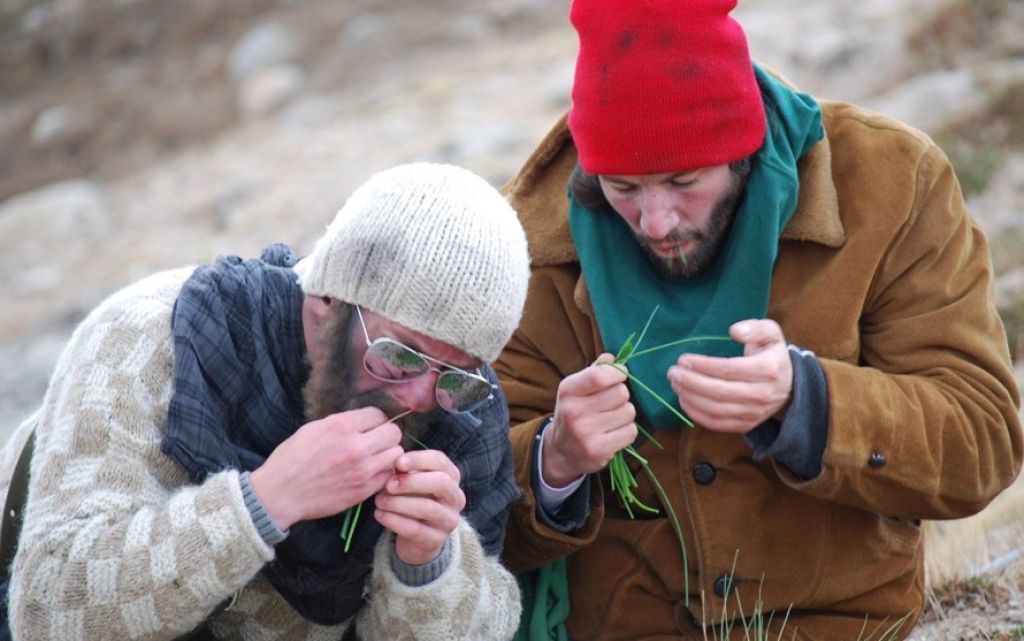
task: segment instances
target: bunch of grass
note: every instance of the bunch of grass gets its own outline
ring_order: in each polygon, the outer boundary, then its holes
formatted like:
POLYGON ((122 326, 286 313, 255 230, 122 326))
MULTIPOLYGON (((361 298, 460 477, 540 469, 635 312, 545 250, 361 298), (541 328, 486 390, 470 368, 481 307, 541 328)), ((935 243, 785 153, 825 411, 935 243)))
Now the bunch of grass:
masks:
MULTIPOLYGON (((689 604, 688 562, 685 541, 679 521, 668 495, 647 461, 632 444, 614 454, 608 466, 611 488, 617 495, 630 518, 635 518, 633 508, 657 515, 659 510, 642 502, 632 491, 639 485, 626 460, 627 456, 635 460, 654 486, 676 535, 684 565, 684 591, 686 603, 689 604)), ((638 336, 635 332, 629 335, 617 353, 613 361, 599 361, 600 364, 614 367, 624 374, 637 388, 649 394, 660 404, 666 408, 687 427, 694 428, 694 423, 677 407, 663 398, 649 386, 627 370, 626 365, 631 359, 658 351, 694 342, 732 340, 726 336, 701 336, 682 339, 641 350, 640 346, 660 306, 655 306, 638 336)), ((654 436, 638 424, 634 423, 640 435, 659 449, 664 449, 654 436)))

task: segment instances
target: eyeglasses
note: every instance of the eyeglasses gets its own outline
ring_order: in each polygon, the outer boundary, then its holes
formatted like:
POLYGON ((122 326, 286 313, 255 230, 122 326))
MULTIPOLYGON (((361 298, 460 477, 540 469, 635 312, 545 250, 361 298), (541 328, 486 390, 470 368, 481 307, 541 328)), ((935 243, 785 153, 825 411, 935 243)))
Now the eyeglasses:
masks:
POLYGON ((376 379, 391 383, 405 383, 433 371, 440 373, 435 385, 435 397, 439 406, 446 411, 457 414, 471 412, 493 398, 493 390, 498 388, 478 373, 471 373, 417 351, 393 339, 386 337, 370 339, 360 307, 354 305, 365 336, 367 347, 363 360, 364 369, 376 379))

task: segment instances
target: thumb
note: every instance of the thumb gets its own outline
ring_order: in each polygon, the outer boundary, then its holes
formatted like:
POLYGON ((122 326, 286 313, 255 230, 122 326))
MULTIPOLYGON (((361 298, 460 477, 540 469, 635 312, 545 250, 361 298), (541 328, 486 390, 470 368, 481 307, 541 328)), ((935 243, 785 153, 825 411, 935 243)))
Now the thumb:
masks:
POLYGON ((749 319, 733 324, 730 328, 730 336, 738 342, 744 345, 744 353, 747 355, 761 351, 777 343, 786 341, 781 328, 775 321, 768 319, 749 319))

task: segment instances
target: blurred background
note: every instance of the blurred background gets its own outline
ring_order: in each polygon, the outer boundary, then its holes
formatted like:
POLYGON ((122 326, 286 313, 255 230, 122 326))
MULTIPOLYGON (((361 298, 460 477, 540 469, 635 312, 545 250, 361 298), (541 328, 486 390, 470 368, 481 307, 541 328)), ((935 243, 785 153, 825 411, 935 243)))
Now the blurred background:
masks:
MULTIPOLYGON (((254 257, 263 245, 280 240, 305 253, 352 189, 374 172, 397 163, 423 159, 463 164, 499 186, 512 175, 567 106, 577 39, 567 20, 569 0, 233 0, 0 0, 0 440, 40 402, 52 366, 74 325, 101 299, 127 283, 163 268, 211 260, 222 252, 254 257)), ((820 98, 856 101, 910 123, 936 138, 953 160, 973 212, 990 239, 997 277, 996 294, 1022 382, 1024 367, 1024 0, 919 0, 743 0, 734 14, 746 28, 754 56, 820 98)), ((1012 520, 1024 520, 1017 504, 1012 520)))

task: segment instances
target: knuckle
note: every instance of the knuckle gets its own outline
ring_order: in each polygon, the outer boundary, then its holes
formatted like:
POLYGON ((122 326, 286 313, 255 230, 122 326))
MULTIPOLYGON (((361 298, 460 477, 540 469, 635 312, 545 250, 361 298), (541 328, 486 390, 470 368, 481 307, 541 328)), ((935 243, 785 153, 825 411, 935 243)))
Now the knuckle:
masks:
POLYGON ((620 382, 620 383, 616 385, 614 389, 615 393, 614 398, 620 404, 624 403, 628 403, 630 397, 630 393, 628 388, 624 383, 620 382))
POLYGON ((566 403, 566 406, 562 408, 561 417, 563 420, 563 424, 568 426, 576 423, 583 417, 584 413, 583 408, 574 403, 566 403))
POLYGON ((635 423, 631 421, 625 426, 624 435, 628 440, 631 444, 637 437, 639 432, 635 423))
POLYGON ((627 403, 625 406, 625 414, 628 422, 632 422, 636 420, 637 412, 635 406, 631 403, 627 403))

